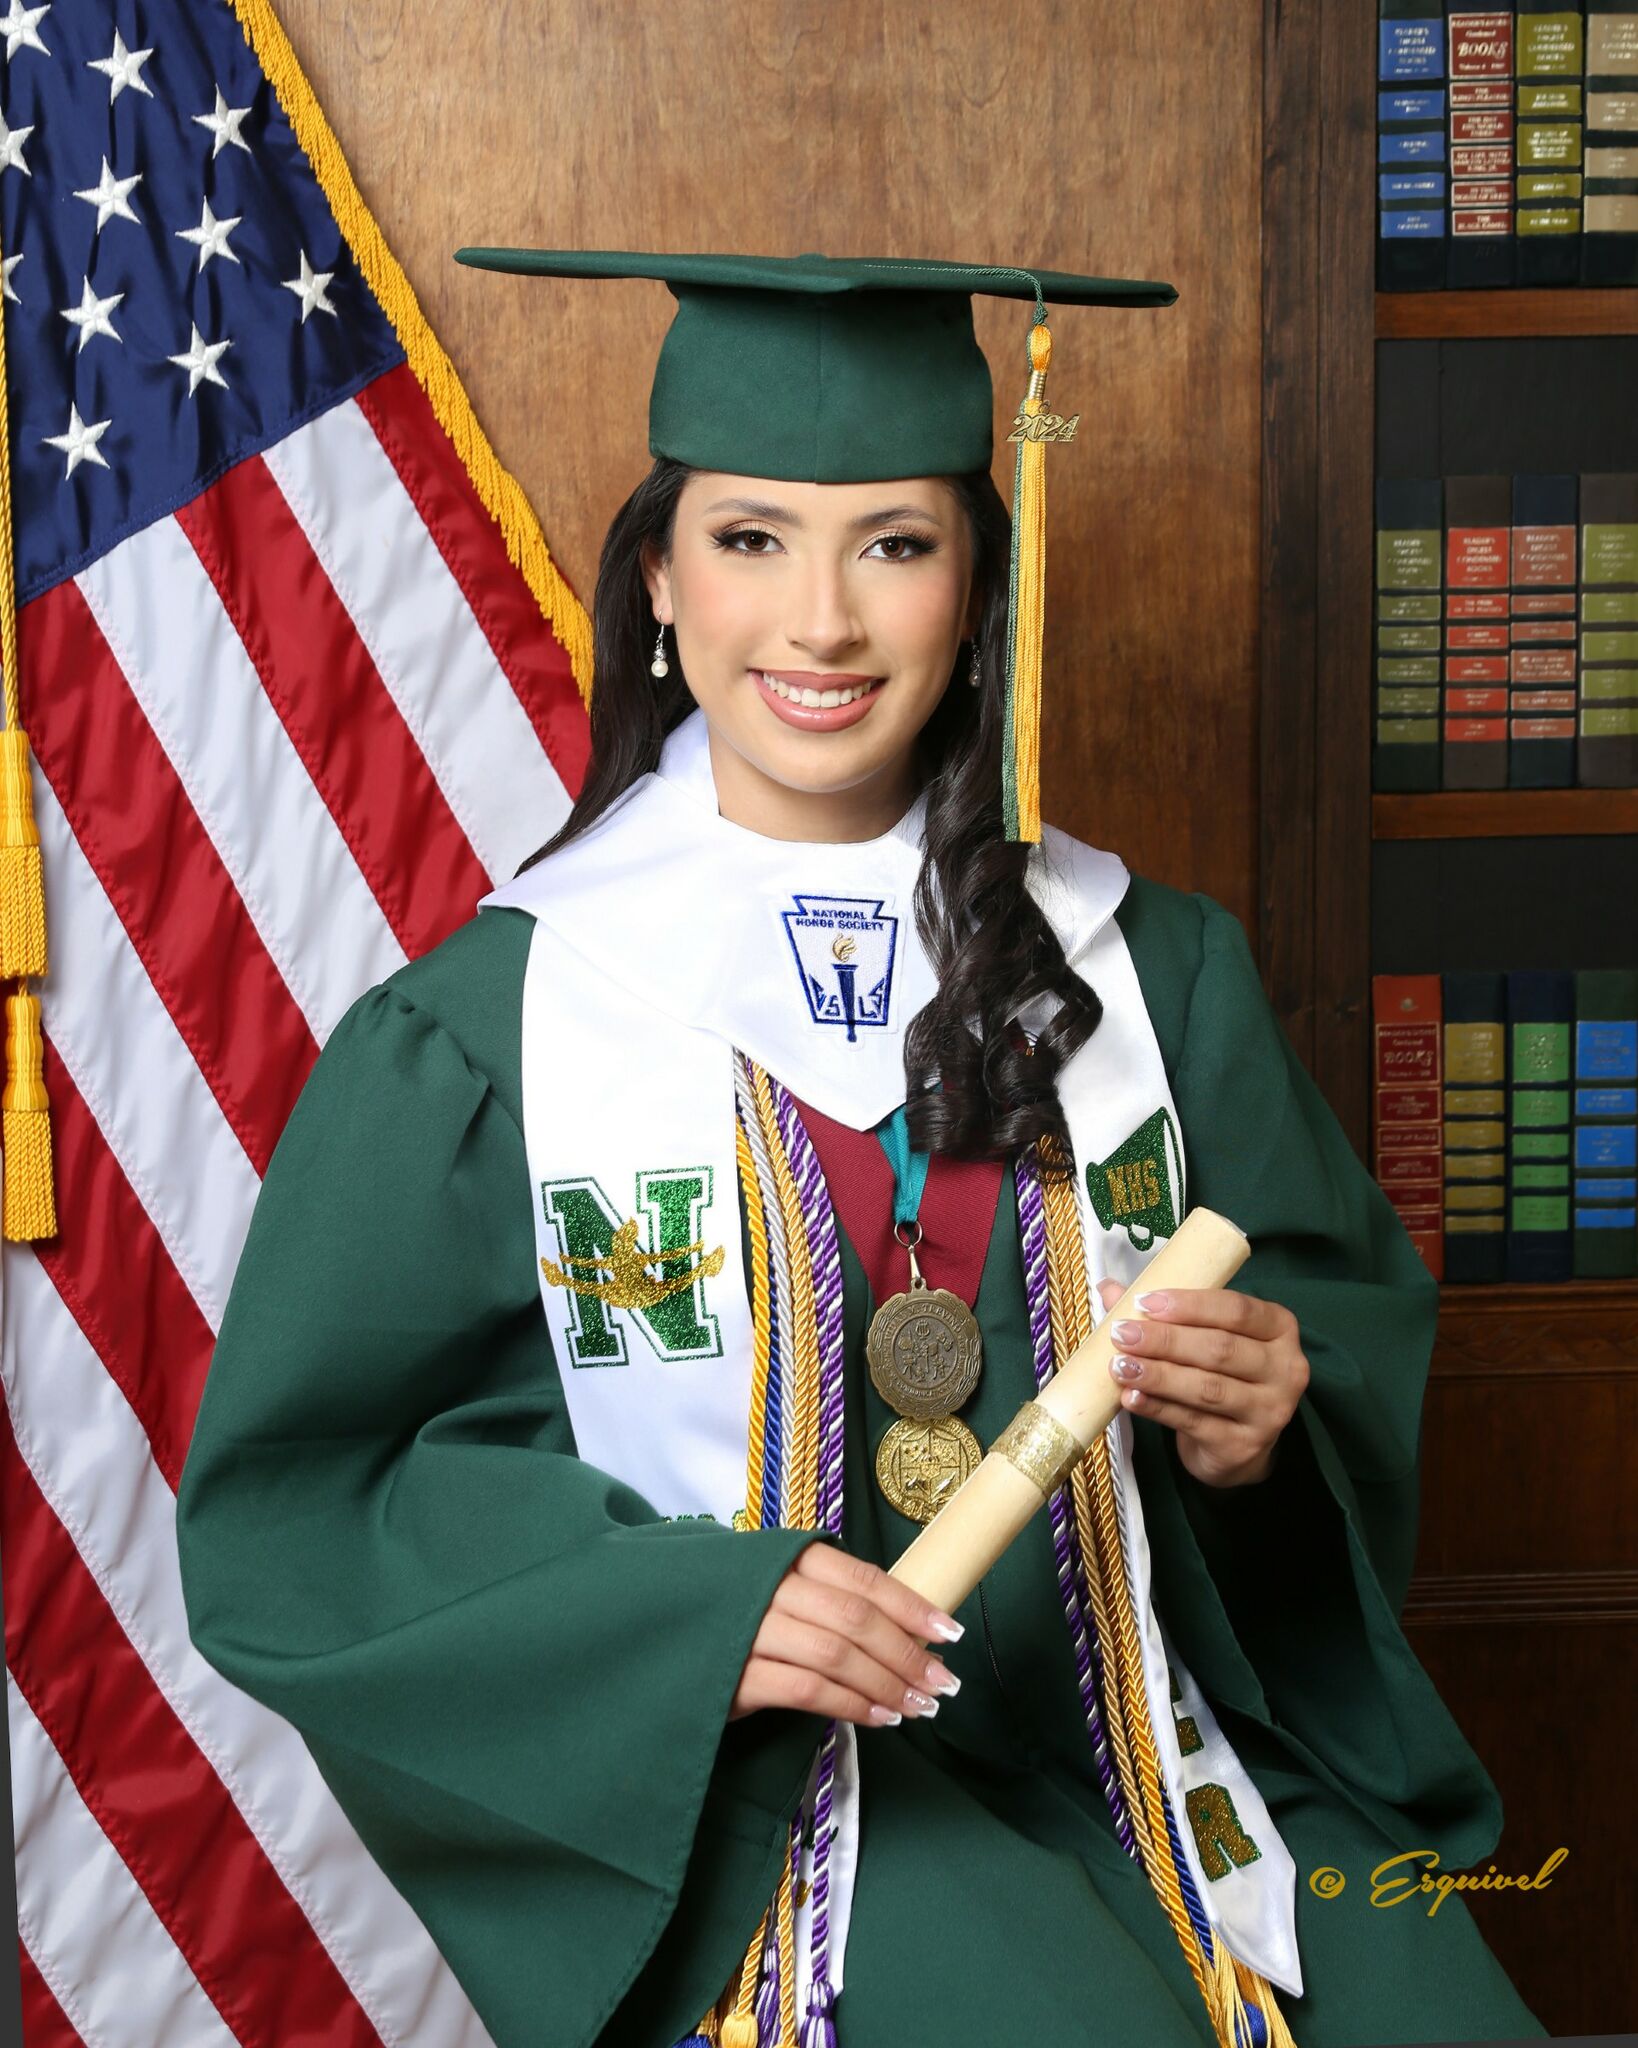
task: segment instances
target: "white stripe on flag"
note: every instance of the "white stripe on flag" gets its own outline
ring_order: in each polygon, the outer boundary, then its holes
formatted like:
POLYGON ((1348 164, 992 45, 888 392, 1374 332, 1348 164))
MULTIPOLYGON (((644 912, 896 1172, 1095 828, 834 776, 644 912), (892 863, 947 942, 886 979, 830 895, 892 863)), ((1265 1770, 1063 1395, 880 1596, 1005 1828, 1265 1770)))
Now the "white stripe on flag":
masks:
POLYGON ((356 402, 347 401, 293 432, 262 456, 423 753, 456 819, 494 883, 511 879, 520 863, 554 831, 571 806, 521 703, 395 469, 356 402))
POLYGON ((78 575, 76 582, 269 952, 320 1046, 359 991, 403 966, 406 956, 264 688, 213 583, 176 519, 165 517, 121 544, 78 575))
POLYGON ((7 1670, 7 1693, 19 1933, 36 1967, 76 2031, 88 2043, 151 2042, 170 2048, 236 2048, 236 2041, 124 1861, 85 1804, 54 1746, 7 1670))
POLYGON ((494 2048, 485 2029, 422 1923, 367 1852, 292 1725, 231 1684, 200 1656, 189 1635, 175 1535, 175 1499, 153 1459, 143 1428, 28 1247, 9 1247, 4 1347, 5 1382, 19 1450, 157 1686, 217 1773, 361 2005, 388 2043, 412 2041, 443 2048, 494 2048))
POLYGON ((51 973, 39 986, 43 1026, 210 1328, 218 1328, 261 1181, 159 995, 43 774, 34 779, 36 817, 41 843, 51 973))

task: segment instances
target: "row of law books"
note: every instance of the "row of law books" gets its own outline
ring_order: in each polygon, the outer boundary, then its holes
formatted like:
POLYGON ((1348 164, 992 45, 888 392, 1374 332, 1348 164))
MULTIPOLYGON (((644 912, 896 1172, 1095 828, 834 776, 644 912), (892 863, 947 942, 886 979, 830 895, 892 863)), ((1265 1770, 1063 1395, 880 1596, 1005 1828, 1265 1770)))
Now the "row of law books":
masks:
POLYGON ((1378 478, 1376 485, 1372 788, 1382 792, 1638 786, 1638 473, 1378 478))
POLYGON ((1434 1277, 1447 1282, 1543 1281, 1638 1276, 1638 970, 1620 969, 1467 971, 1373 976, 1373 1170, 1434 1277))
POLYGON ((1522 0, 1500 12, 1465 0, 1378 0, 1378 287, 1388 291, 1482 287, 1638 284, 1638 0, 1522 0))

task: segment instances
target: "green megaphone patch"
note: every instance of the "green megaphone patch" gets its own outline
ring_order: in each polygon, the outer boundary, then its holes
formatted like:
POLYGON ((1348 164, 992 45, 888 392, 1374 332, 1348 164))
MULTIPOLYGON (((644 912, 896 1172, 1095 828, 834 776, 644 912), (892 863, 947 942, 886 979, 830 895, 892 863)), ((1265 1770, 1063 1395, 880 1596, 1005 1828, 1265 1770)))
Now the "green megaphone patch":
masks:
POLYGON ((1157 1239, 1170 1239, 1178 1225, 1177 1191, 1181 1182, 1181 1151, 1177 1129, 1165 1107, 1161 1105, 1104 1160, 1090 1163, 1086 1170, 1088 1196, 1098 1221, 1107 1230, 1123 1226, 1135 1250, 1148 1251, 1157 1239))

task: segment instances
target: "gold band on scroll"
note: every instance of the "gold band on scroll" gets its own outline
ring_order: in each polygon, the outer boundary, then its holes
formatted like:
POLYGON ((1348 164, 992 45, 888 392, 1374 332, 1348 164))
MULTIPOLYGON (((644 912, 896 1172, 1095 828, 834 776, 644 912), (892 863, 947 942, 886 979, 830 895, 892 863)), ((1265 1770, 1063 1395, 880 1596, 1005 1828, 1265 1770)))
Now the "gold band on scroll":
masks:
POLYGON ((1067 1479, 1084 1453, 1084 1448, 1069 1429, 1035 1400, 1025 1402, 1004 1431, 992 1443, 990 1451, 1001 1454, 1046 1497, 1067 1479))

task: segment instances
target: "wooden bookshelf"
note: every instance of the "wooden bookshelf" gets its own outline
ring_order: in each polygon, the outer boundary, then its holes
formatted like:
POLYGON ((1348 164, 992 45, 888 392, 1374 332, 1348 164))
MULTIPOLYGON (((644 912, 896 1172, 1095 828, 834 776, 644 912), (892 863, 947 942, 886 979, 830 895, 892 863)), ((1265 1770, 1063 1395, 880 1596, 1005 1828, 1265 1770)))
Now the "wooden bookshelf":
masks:
POLYGON ((1638 833, 1638 788, 1584 789, 1574 788, 1545 790, 1447 791, 1399 794, 1375 792, 1371 799, 1371 836, 1375 841, 1558 835, 1612 835, 1638 833))
POLYGON ((1375 331, 1378 338, 1407 338, 1638 335, 1638 289, 1564 288, 1552 289, 1452 290, 1375 294, 1375 331))
MULTIPOLYGON (((1428 841, 1428 869, 1470 857, 1466 845, 1440 855, 1437 840, 1606 837, 1572 853, 1594 875, 1616 836, 1638 833, 1638 790, 1372 792, 1370 758, 1377 378, 1394 367, 1384 339, 1590 337, 1608 357, 1611 337, 1638 336, 1638 290, 1376 292, 1375 7, 1291 8, 1266 0, 1264 101, 1262 606, 1260 646, 1259 956, 1266 987, 1291 1041, 1365 1162, 1370 1163, 1372 895, 1380 841, 1428 841)), ((1541 1894, 1470 1894, 1466 1905, 1528 2004, 1554 2036, 1610 2031, 1628 2015, 1634 1916, 1624 1812, 1589 1759, 1621 1750, 1627 1708, 1615 1675, 1638 1650, 1638 1551, 1630 1507, 1632 1446, 1638 1439, 1638 1278, 1550 1283, 1443 1284, 1417 1451, 1422 1513, 1403 1619, 1418 1657, 1499 1788, 1506 1818, 1495 1865, 1514 1874, 1564 1844, 1570 1861, 1541 1894), (1538 1730, 1557 1714, 1577 1743, 1543 1746, 1538 1730)))
POLYGON ((1440 1284, 1439 1333, 1430 1370, 1435 1378, 1534 1377, 1547 1372, 1558 1378, 1614 1375, 1638 1377, 1638 1279, 1572 1279, 1552 1283, 1440 1284))

